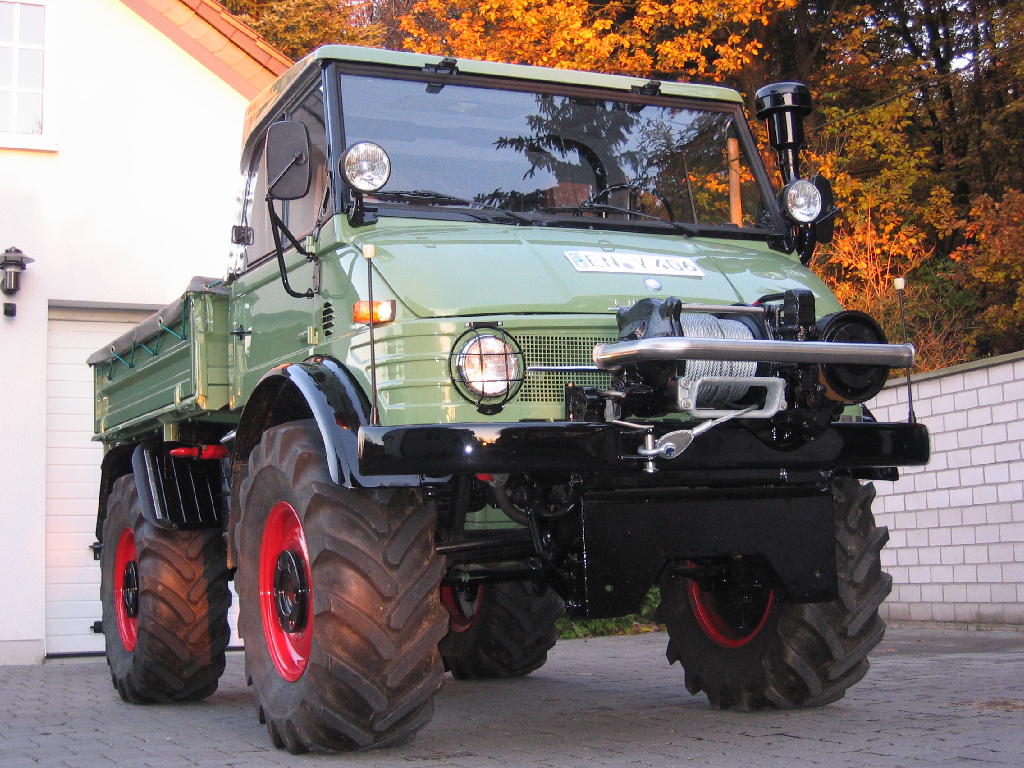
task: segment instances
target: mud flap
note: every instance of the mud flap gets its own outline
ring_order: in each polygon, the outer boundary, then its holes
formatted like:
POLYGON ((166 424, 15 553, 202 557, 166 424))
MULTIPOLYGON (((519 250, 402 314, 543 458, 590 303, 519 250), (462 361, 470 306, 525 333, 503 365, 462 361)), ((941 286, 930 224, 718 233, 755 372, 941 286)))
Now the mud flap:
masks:
POLYGON ((584 552, 582 580, 576 586, 574 613, 591 618, 622 616, 634 611, 667 565, 703 558, 762 556, 774 573, 776 582, 772 585, 784 599, 794 602, 816 602, 835 598, 837 588, 832 495, 826 488, 759 488, 755 489, 721 489, 594 492, 584 496, 581 514, 584 552))

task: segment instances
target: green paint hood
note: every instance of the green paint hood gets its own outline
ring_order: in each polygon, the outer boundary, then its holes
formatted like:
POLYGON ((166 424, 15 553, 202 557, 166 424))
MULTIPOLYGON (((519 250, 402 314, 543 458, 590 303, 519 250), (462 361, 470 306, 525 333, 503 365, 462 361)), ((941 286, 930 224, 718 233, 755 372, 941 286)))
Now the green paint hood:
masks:
POLYGON ((764 242, 554 227, 528 227, 383 217, 373 229, 360 231, 355 243, 376 245, 375 267, 397 297, 418 317, 439 317, 505 314, 608 313, 639 298, 677 296, 688 302, 716 304, 750 303, 762 296, 792 288, 807 288, 816 295, 819 314, 840 309, 826 285, 791 257, 768 249, 764 242))

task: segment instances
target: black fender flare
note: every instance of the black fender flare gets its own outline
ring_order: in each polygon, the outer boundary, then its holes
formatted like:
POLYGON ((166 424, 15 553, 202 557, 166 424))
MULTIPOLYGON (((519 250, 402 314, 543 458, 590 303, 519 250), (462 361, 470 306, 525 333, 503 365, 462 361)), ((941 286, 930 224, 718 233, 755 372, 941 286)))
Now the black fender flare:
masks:
POLYGON ((342 487, 420 486, 424 479, 418 475, 397 475, 363 476, 358 469, 358 435, 360 428, 369 423, 369 403, 349 372, 333 358, 316 357, 300 362, 284 364, 271 369, 263 376, 246 403, 232 444, 232 467, 231 500, 227 530, 228 566, 234 568, 238 562, 234 527, 239 513, 239 489, 251 452, 267 429, 292 421, 311 418, 315 420, 323 440, 332 479, 342 487))
POLYGON ((267 429, 289 421, 312 418, 316 421, 326 450, 329 470, 333 481, 344 487, 403 487, 420 486, 423 477, 416 475, 365 476, 358 471, 358 432, 369 423, 370 406, 365 396, 349 372, 335 359, 327 357, 314 357, 301 362, 280 365, 267 372, 260 381, 244 407, 233 445, 233 474, 238 478, 240 469, 267 429))
POLYGON ((107 512, 107 503, 115 481, 122 476, 133 473, 132 456, 137 444, 133 443, 114 445, 105 453, 101 465, 101 478, 98 499, 97 520, 95 533, 97 542, 103 542, 103 528, 107 512))

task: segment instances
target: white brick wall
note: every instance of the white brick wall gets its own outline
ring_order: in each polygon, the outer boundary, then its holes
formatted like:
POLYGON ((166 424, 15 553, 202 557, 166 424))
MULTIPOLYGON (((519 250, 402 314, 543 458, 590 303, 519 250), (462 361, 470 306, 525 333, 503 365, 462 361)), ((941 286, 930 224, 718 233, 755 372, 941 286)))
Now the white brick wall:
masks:
MULTIPOLYGON (((928 466, 903 468, 899 482, 874 481, 878 494, 874 509, 878 523, 890 527, 890 542, 882 554, 883 567, 893 575, 894 588, 882 612, 890 622, 906 621, 964 625, 1011 625, 1024 628, 1024 358, 1023 352, 913 376, 914 413, 931 431, 932 453, 928 466)), ((892 382, 868 405, 879 421, 901 421, 907 418, 907 386, 904 379, 892 382)))

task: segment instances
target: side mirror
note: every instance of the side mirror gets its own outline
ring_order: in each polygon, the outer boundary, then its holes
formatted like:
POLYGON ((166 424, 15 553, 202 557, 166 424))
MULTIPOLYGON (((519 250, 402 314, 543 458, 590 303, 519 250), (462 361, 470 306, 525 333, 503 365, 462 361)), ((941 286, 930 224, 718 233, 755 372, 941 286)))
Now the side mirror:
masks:
POLYGON ((809 89, 801 83, 784 82, 766 86, 758 90, 755 95, 756 117, 766 121, 769 137, 769 143, 778 156, 784 184, 788 184, 799 177, 799 151, 805 144, 803 125, 803 118, 811 112, 811 98, 809 89))
POLYGON ((269 127, 266 139, 265 154, 268 183, 267 198, 275 200, 292 200, 302 198, 308 193, 311 181, 310 146, 308 131, 305 125, 298 121, 278 121, 269 127))

